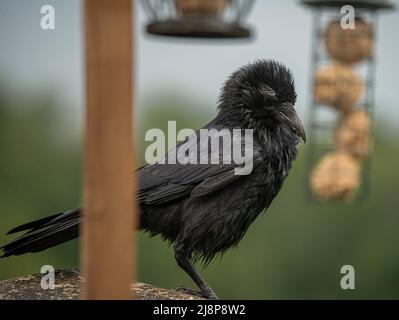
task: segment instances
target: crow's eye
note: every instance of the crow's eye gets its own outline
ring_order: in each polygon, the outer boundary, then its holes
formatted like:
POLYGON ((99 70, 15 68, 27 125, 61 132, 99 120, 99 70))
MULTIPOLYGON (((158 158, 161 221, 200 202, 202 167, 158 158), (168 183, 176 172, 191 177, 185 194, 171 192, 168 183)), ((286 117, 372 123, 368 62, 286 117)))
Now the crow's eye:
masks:
POLYGON ((275 99, 276 97, 276 93, 272 88, 267 85, 263 84, 265 85, 261 85, 260 89, 259 87, 259 92, 267 99, 275 99))

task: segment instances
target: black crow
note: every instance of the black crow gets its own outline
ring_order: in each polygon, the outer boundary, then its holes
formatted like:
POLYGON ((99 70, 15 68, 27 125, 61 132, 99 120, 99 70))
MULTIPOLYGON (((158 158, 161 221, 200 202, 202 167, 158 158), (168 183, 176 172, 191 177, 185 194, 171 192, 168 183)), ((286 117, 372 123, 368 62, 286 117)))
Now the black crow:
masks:
MULTIPOLYGON (((174 246, 176 262, 192 279, 199 287, 203 296, 212 299, 217 298, 214 292, 194 268, 193 263, 200 258, 206 265, 217 254, 237 245, 255 218, 268 207, 279 191, 297 153, 296 146, 302 138, 305 143, 305 130, 294 108, 296 94, 292 74, 284 65, 272 60, 258 60, 239 69, 228 78, 219 97, 217 117, 201 129, 223 130, 232 133, 233 141, 236 137, 233 133, 234 129, 251 129, 253 134, 250 157, 251 170, 249 174, 238 174, 236 169, 244 166, 233 161, 226 163, 204 164, 202 160, 197 164, 190 163, 186 164, 159 161, 153 164, 145 166, 137 170, 138 186, 138 201, 140 208, 140 229, 148 232, 152 235, 160 235, 174 246)), ((3 247, 4 257, 40 251, 78 237, 81 209, 77 209, 51 216, 16 227, 8 233, 27 232, 3 247)), ((188 143, 199 142, 201 135, 194 134, 187 140, 177 145, 169 154, 178 153, 186 147, 188 143)), ((218 148, 216 158, 221 158, 226 151, 222 148, 218 148)), ((249 148, 243 138, 240 142, 243 151, 249 148)), ((203 148, 199 147, 196 152, 196 156, 203 157, 203 148)), ((206 158, 213 151, 206 150, 206 158)))

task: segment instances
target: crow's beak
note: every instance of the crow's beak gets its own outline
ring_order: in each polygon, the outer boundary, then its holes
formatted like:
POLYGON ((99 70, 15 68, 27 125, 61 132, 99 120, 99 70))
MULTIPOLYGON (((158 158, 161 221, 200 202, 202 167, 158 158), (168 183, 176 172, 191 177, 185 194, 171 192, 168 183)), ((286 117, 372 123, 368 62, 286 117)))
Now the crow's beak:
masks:
POLYGON ((302 138, 303 142, 306 143, 306 135, 304 127, 292 104, 290 104, 289 112, 280 112, 280 113, 288 124, 297 135, 301 138, 302 138))
POLYGON ((306 133, 302 123, 299 117, 295 111, 294 110, 294 114, 292 118, 292 125, 294 129, 297 133, 302 139, 305 144, 306 142, 306 133))

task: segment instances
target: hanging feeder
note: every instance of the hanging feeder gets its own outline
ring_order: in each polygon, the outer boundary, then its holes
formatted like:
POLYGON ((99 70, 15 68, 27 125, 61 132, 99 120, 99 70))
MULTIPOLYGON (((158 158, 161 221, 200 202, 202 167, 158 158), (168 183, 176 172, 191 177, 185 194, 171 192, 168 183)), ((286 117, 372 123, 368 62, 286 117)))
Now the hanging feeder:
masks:
POLYGON ((370 181, 369 176, 371 167, 370 150, 370 138, 374 107, 375 73, 375 62, 374 55, 376 44, 377 12, 383 9, 394 9, 394 5, 390 1, 354 0, 303 0, 302 3, 313 9, 312 80, 313 93, 309 113, 310 123, 308 131, 309 135, 308 183, 311 198, 319 200, 334 200, 341 201, 345 200, 366 199, 370 188, 370 181), (342 29, 341 24, 341 8, 346 5, 354 7, 355 29, 342 29))
POLYGON ((148 33, 157 35, 181 37, 202 38, 247 38, 251 36, 251 30, 241 24, 249 12, 254 0, 141 0, 150 21, 146 28, 148 33))

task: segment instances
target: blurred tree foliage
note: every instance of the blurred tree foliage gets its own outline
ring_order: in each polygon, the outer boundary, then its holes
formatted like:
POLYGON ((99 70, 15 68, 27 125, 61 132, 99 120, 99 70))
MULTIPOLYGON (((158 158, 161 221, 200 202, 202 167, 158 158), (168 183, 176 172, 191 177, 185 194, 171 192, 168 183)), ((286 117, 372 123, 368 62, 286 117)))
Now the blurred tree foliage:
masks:
MULTIPOLYGON (((366 202, 347 204, 335 203, 321 204, 311 203, 305 193, 306 171, 306 149, 302 146, 297 160, 281 192, 266 214, 260 216, 252 226, 238 248, 227 252, 222 259, 217 258, 202 272, 221 298, 289 299, 380 298, 399 298, 399 219, 398 215, 399 199, 399 143, 388 139, 380 130, 376 140, 373 158, 371 197, 366 202), (344 291, 340 287, 340 267, 347 264, 354 265, 356 272, 356 289, 344 291)), ((78 206, 81 198, 81 141, 70 141, 58 132, 64 126, 57 100, 49 94, 25 101, 26 105, 16 106, 13 100, 9 100, 10 94, 0 89, 0 243, 3 244, 14 237, 4 235, 11 228, 24 222, 78 206)), ((177 96, 163 96, 145 104, 138 111, 136 116, 138 161, 143 164, 145 130, 156 127, 166 129, 168 120, 177 120, 178 130, 185 127, 197 128, 212 118, 213 114, 201 105, 177 96)), ((161 287, 172 288, 182 285, 193 286, 187 275, 176 266, 171 247, 156 237, 151 239, 147 235, 138 233, 139 249, 137 259, 139 281, 151 283, 161 287)), ((0 260, 0 280, 20 275, 39 272, 41 265, 50 264, 58 268, 77 267, 79 263, 78 240, 42 252, 0 260)), ((117 272, 118 266, 109 273, 117 272)))

